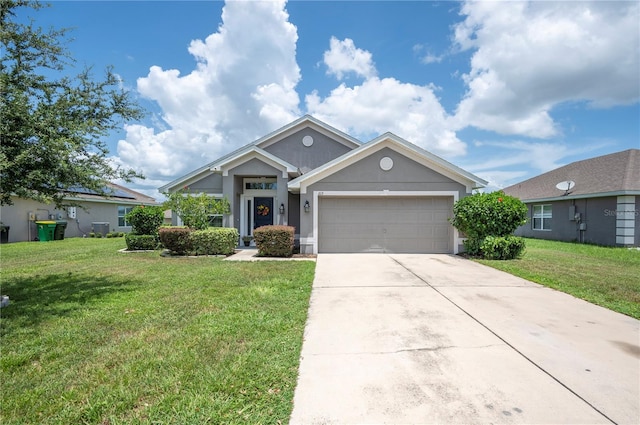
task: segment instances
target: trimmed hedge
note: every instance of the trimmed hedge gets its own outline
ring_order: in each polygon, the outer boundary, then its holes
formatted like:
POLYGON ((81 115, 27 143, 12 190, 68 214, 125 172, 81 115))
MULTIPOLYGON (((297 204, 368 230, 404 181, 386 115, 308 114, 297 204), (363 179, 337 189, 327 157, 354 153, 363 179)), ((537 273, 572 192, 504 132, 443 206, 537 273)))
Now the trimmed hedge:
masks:
POLYGON ((236 228, 209 228, 205 230, 196 230, 190 233, 190 237, 195 255, 228 255, 233 254, 238 243, 239 234, 236 228))
POLYGON ((254 238, 258 251, 258 256, 279 257, 290 257, 293 253, 295 228, 291 226, 274 225, 272 226, 263 226, 254 230, 254 238))
POLYGON ((161 227, 159 230, 159 238, 164 247, 177 254, 182 255, 189 253, 194 249, 190 235, 192 233, 192 229, 185 227, 179 227, 175 226, 173 227, 161 227))
POLYGON ((507 260, 519 258, 524 253, 525 247, 525 242, 523 238, 514 236, 487 236, 480 245, 480 250, 484 259, 495 260, 507 260))
POLYGON ((174 253, 180 255, 228 255, 233 254, 238 243, 239 237, 237 229, 233 228, 210 228, 203 230, 196 230, 186 227, 181 227, 174 226, 170 227, 160 227, 159 232, 160 240, 165 247, 174 253))
POLYGON ((157 236, 153 235, 136 235, 129 232, 125 237, 126 244, 128 250, 155 250, 158 246, 159 242, 157 236))

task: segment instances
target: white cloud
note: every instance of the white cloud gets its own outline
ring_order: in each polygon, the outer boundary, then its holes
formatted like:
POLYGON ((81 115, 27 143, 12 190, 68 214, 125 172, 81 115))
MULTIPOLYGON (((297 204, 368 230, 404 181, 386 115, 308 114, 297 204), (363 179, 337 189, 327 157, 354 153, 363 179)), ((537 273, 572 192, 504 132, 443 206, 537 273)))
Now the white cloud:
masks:
POLYGON ((440 63, 444 59, 445 55, 437 55, 433 54, 427 46, 420 44, 416 44, 413 48, 414 53, 420 57, 420 61, 425 64, 440 63))
MULTIPOLYGON (((595 108, 638 101, 640 67, 638 19, 640 6, 635 2, 612 3, 540 2, 478 2, 464 4, 462 8, 463 22, 454 27, 454 41, 459 49, 474 51, 469 70, 462 76, 468 91, 459 104, 455 116, 448 115, 435 93, 437 89, 431 84, 417 85, 378 75, 372 53, 356 46, 353 40, 332 37, 323 57, 328 74, 342 81, 324 97, 315 91, 305 97, 306 112, 365 141, 386 131, 390 131, 430 151, 448 158, 465 154, 468 146, 458 138, 456 131, 468 126, 504 133, 543 138, 557 135, 562 130, 551 117, 554 106, 567 101, 586 101, 595 108)), ((158 104, 163 113, 151 117, 152 128, 138 124, 125 126, 126 136, 118 145, 119 164, 140 170, 158 187, 301 116, 299 95, 296 89, 301 77, 296 58, 297 29, 289 22, 284 0, 251 2, 231 1, 224 5, 221 27, 204 40, 192 40, 188 50, 194 59, 194 69, 182 75, 179 70, 151 67, 147 76, 138 80, 137 91, 143 96, 158 104)), ((463 167, 491 180, 494 187, 501 187, 510 177, 522 177, 522 169, 548 171, 569 155, 567 146, 552 143, 514 142, 500 146, 493 144, 487 150, 508 152, 500 160, 468 158, 463 167)), ((445 56, 435 56, 426 46, 416 44, 413 51, 427 63, 438 63, 445 56)))
MULTIPOLYGON (((483 171, 500 169, 504 170, 516 166, 528 167, 535 169, 540 172, 545 172, 558 167, 564 165, 561 160, 572 154, 577 153, 574 149, 564 144, 545 142, 508 141, 510 142, 484 142, 480 143, 485 147, 496 148, 503 154, 498 157, 494 157, 473 165, 468 166, 470 170, 479 171, 483 171)), ((493 153, 497 149, 492 149, 493 153)))
MULTIPOLYGON (((301 113, 298 109, 299 99, 295 88, 300 79, 300 71, 295 59, 297 29, 288 20, 284 0, 264 2, 227 2, 223 8, 222 23, 217 31, 203 40, 192 40, 188 50, 196 62, 195 69, 185 75, 174 69, 165 70, 156 66, 151 67, 148 76, 138 79, 137 88, 141 95, 156 102, 162 110, 162 120, 167 126, 159 131, 140 125, 126 126, 126 139, 118 143, 118 155, 124 164, 139 170, 152 179, 173 178, 199 167, 221 155, 247 143, 298 117, 301 113)), ((158 122, 157 117, 152 117, 153 122, 158 122)))
POLYGON ((571 158, 593 156, 593 152, 603 148, 609 148, 612 141, 600 140, 591 140, 579 147, 572 146, 566 143, 540 142, 529 142, 521 140, 513 140, 511 141, 477 141, 473 143, 474 148, 474 155, 465 159, 464 163, 459 165, 489 182, 487 186, 487 191, 497 190, 534 176, 560 167, 575 160, 571 158), (497 156, 495 152, 501 152, 497 156), (485 157, 488 153, 491 157, 485 157))
MULTIPOLYGON (((366 77, 362 84, 350 87, 343 83, 332 91, 324 100, 315 92, 306 96, 306 107, 309 113, 348 133, 365 140, 385 132, 390 131, 434 153, 446 156, 461 155, 465 153, 466 146, 450 128, 449 117, 435 95, 433 86, 423 86, 401 82, 393 78, 378 78, 369 52, 356 48, 352 41, 348 39, 342 42, 332 38, 330 51, 325 52, 325 61, 329 58, 335 58, 333 52, 347 45, 349 51, 358 51, 361 58, 366 58, 366 72, 358 72, 360 76, 366 77)), ((326 65, 331 69, 337 70, 335 63, 326 65)), ((346 73, 347 65, 338 69, 346 73)))
POLYGON ((482 191, 486 193, 503 189, 517 181, 521 181, 527 175, 526 171, 511 171, 492 170, 488 171, 484 171, 473 173, 488 182, 488 183, 482 191))
POLYGON ((470 72, 462 76, 469 89, 458 106, 456 116, 456 129, 470 125, 495 132, 545 138, 559 134, 560 130, 550 114, 554 106, 564 102, 586 101, 591 107, 605 107, 630 104, 638 101, 640 96, 640 56, 638 52, 640 48, 640 4, 636 2, 466 2, 460 11, 466 19, 455 27, 455 41, 460 49, 475 49, 472 59, 470 72))
POLYGON ((332 74, 337 76, 338 80, 342 80, 345 74, 352 72, 361 77, 368 78, 376 76, 377 74, 370 52, 356 48, 353 40, 347 38, 341 41, 333 36, 330 41, 330 49, 324 53, 324 62, 327 67, 327 74, 332 74))

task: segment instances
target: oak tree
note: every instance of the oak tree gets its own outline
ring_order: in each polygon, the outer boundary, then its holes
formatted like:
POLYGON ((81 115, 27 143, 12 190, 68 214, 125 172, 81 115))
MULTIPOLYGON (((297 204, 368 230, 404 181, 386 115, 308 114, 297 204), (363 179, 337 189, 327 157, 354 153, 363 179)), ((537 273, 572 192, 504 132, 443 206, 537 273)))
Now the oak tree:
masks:
POLYGON ((105 139, 112 130, 121 128, 124 122, 142 119, 143 111, 133 100, 111 68, 106 69, 103 79, 95 80, 91 68, 85 68, 73 77, 74 61, 66 47, 69 42, 67 29, 41 28, 33 20, 17 19, 18 13, 25 14, 29 10, 36 11, 45 6, 34 0, 1 0, 0 5, 0 39, 1 43, 0 72, 0 204, 12 204, 12 196, 65 205, 64 195, 78 186, 105 195, 106 182, 120 178, 127 181, 144 176, 134 171, 117 166, 109 158, 105 139))

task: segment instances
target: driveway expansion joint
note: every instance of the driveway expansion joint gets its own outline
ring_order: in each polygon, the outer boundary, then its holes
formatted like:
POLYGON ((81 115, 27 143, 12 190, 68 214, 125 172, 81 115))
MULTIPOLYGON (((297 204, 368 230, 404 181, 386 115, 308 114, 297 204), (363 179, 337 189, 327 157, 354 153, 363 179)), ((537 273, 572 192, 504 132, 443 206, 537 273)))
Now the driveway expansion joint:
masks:
POLYGON ((618 424, 614 420, 607 415, 600 409, 593 404, 566 383, 546 369, 512 344, 490 327, 454 301, 435 286, 430 283, 411 269, 395 258, 390 257, 394 262, 412 274, 418 279, 422 281, 446 300, 492 334, 527 361, 531 364, 567 390, 611 423, 618 424))

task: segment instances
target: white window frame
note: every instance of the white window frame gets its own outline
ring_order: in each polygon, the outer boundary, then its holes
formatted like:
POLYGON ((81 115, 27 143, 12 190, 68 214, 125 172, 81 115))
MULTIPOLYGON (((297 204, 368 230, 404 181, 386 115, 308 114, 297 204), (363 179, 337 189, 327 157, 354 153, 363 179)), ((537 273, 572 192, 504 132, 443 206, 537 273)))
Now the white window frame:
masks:
POLYGON ((551 225, 552 213, 552 204, 538 204, 532 206, 532 230, 541 231, 551 231, 552 229, 551 225), (539 220, 540 227, 536 227, 536 220, 539 220))
POLYGON ((222 214, 208 214, 209 222, 209 227, 224 227, 224 215, 222 214), (212 219, 218 217, 219 217, 221 221, 220 222, 220 226, 213 226, 212 223, 212 219))
POLYGON ((242 194, 246 195, 263 196, 267 197, 270 196, 276 196, 277 192, 277 178, 268 177, 261 177, 257 178, 243 178, 243 189, 242 194), (249 183, 259 183, 263 184, 272 183, 276 184, 276 189, 246 189, 246 185, 249 183))
POLYGON ((135 206, 119 205, 117 206, 118 226, 119 227, 131 227, 131 224, 127 222, 126 218, 125 218, 127 213, 128 214, 134 207, 135 206), (120 209, 124 207, 124 215, 120 215, 120 209), (120 219, 122 218, 124 224, 120 226, 120 219))
MULTIPOLYGON (((220 193, 204 193, 208 196, 210 196, 216 199, 222 199, 224 198, 224 194, 220 193)), ((209 219, 210 218, 216 216, 222 217, 222 226, 220 227, 225 227, 225 225, 224 214, 208 214, 209 219)), ((176 222, 177 226, 183 226, 184 224, 180 216, 176 214, 176 222)), ((183 196, 187 197, 187 194, 183 194, 183 196)))

